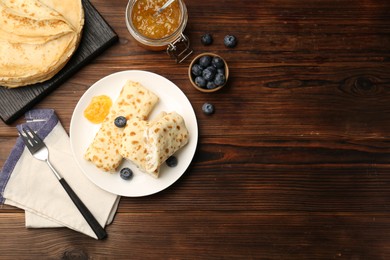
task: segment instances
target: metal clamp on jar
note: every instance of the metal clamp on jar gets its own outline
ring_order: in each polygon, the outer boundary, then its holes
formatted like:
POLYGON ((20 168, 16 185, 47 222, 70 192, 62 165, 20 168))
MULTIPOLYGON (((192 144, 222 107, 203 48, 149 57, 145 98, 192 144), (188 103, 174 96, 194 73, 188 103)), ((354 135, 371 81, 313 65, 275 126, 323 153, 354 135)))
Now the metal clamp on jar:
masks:
POLYGON ((178 63, 183 61, 193 52, 190 46, 189 39, 183 33, 187 23, 188 17, 186 6, 182 0, 175 0, 166 8, 162 12, 158 12, 159 8, 165 4, 166 0, 129 0, 126 10, 126 24, 130 33, 137 43, 146 49, 154 51, 159 51, 166 50, 167 54, 174 59, 178 63))

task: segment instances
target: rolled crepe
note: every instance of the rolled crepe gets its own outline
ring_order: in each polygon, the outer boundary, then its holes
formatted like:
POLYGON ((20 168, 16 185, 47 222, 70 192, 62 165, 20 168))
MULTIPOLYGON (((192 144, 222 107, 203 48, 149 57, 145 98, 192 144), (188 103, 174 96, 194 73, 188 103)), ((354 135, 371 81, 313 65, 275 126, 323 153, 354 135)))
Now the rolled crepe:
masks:
POLYGON ((160 166, 163 163, 172 155, 181 148, 188 143, 189 137, 189 133, 186 127, 184 120, 182 116, 175 112, 172 112, 167 114, 158 120, 154 122, 146 129, 145 133, 145 142, 147 153, 145 160, 145 168, 146 172, 151 173, 155 172, 160 166))
MULTIPOLYGON (((145 165, 145 159, 147 154, 147 150, 145 140, 145 132, 149 127, 152 124, 160 119, 166 115, 166 112, 161 112, 154 120, 149 122, 138 118, 134 118, 128 121, 126 126, 123 132, 122 143, 121 141, 120 151, 119 151, 122 156, 136 165, 141 171, 146 172, 145 165)), ((155 171, 150 173, 153 177, 158 177, 159 173, 159 167, 155 171)))
POLYGON ((134 118, 128 121, 125 129, 123 132, 122 145, 121 143, 120 153, 124 158, 132 162, 142 171, 150 174, 154 177, 158 179, 160 171, 160 166, 168 158, 181 148, 188 142, 189 134, 183 118, 177 112, 172 112, 168 114, 165 112, 161 112, 154 120, 149 122, 138 118, 134 118))
POLYGON ((159 99, 153 92, 143 87, 140 83, 131 81, 129 79, 123 87, 119 96, 111 108, 109 113, 103 122, 93 141, 88 148, 84 156, 86 160, 88 160, 95 164, 97 167, 107 172, 112 172, 116 170, 123 158, 119 152, 121 144, 124 128, 117 127, 114 123, 115 118, 119 116, 124 116, 127 120, 131 120, 134 118, 139 118, 143 120, 146 120, 149 114, 159 99))

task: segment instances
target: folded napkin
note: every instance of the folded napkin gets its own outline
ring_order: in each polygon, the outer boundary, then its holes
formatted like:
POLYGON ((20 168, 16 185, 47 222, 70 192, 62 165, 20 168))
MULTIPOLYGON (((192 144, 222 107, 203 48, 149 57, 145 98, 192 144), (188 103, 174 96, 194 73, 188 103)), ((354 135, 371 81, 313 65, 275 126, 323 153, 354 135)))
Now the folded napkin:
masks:
MULTIPOLYGON (((46 163, 34 158, 24 144, 22 139, 18 137, 15 145, 0 174, 0 204, 12 205, 25 210, 26 228, 67 227, 97 239, 96 235, 85 220, 46 163)), ((68 183, 98 221, 103 227, 111 223, 118 206, 120 197, 101 189, 92 183, 81 171, 72 155, 69 138, 54 111, 49 109, 36 109, 25 113, 26 123, 16 127, 20 129, 23 125, 27 125, 43 139, 49 150, 49 159, 54 166, 68 183)))

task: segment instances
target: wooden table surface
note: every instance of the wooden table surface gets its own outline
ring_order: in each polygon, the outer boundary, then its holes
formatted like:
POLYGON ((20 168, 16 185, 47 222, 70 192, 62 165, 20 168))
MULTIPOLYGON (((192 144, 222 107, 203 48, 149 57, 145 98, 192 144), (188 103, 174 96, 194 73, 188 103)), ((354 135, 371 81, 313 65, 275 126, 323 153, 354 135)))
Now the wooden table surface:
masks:
MULTIPOLYGON (((55 109, 65 128, 69 132, 71 115, 80 97, 98 79, 115 72, 133 69, 151 71, 170 79, 185 93, 195 110, 199 127, 199 141, 196 153, 188 170, 175 184, 158 194, 138 198, 122 197, 115 219, 106 229, 110 237, 101 242, 69 229, 25 229, 24 211, 10 206, 0 207, 0 259, 194 259, 225 258, 248 259, 390 259, 390 2, 386 0, 322 0, 308 1, 286 0, 244 1, 230 0, 186 1, 189 17, 185 33, 190 39, 195 55, 204 52, 214 52, 224 57, 230 66, 229 86, 216 94, 198 93, 190 84, 187 74, 190 59, 177 65, 163 52, 150 52, 138 46, 127 31, 124 16, 127 0, 91 0, 93 4, 119 36, 119 41, 83 68, 35 107, 55 109), (225 34, 233 34, 240 40, 236 48, 228 49, 222 44, 225 34), (215 115, 203 115, 201 108, 206 101, 216 106, 215 115), (200 36, 208 32, 214 36, 214 43, 210 46, 202 46, 200 36)), ((17 137, 15 126, 20 120, 11 125, 0 123, 0 167, 4 164, 17 137)))

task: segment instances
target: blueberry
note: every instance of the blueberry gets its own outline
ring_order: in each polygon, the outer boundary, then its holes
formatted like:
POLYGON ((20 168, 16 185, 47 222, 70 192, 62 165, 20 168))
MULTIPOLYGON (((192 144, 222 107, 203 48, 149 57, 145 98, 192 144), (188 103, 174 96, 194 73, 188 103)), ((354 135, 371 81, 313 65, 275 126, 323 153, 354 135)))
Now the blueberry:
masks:
POLYGON ((207 68, 203 70, 202 74, 203 78, 207 81, 211 81, 215 79, 214 78, 216 74, 217 71, 216 70, 213 66, 211 66, 207 67, 207 68))
POLYGON ((119 116, 115 118, 114 122, 115 126, 120 127, 118 128, 122 128, 126 126, 127 119, 123 116, 119 116))
POLYGON ((217 87, 217 85, 212 81, 208 81, 206 87, 208 89, 213 89, 217 87))
POLYGON ((178 159, 174 156, 170 156, 166 161, 167 166, 170 167, 176 167, 178 163, 178 159))
POLYGON ((219 57, 215 57, 217 56, 213 57, 212 61, 212 65, 216 68, 218 69, 223 68, 224 68, 224 61, 219 57))
POLYGON ((201 36, 201 43, 206 46, 209 45, 211 45, 213 41, 212 35, 208 33, 207 33, 201 36))
POLYGON ((217 69, 215 67, 211 65, 212 66, 207 67, 206 69, 210 70, 212 73, 216 74, 217 73, 217 69))
POLYGON ((223 68, 218 68, 217 71, 217 73, 225 74, 225 69, 223 68))
POLYGON ((203 68, 198 64, 194 64, 191 69, 191 71, 194 76, 198 76, 202 75, 203 68))
POLYGON ((215 77, 214 82, 216 86, 220 86, 224 84, 226 82, 226 78, 224 74, 220 73, 217 73, 215 77))
POLYGON ((197 76, 199 77, 196 77, 194 81, 195 83, 198 87, 205 88, 207 84, 207 81, 201 76, 197 76))
POLYGON ((125 180, 129 180, 132 177, 133 173, 131 169, 127 167, 123 168, 120 171, 120 177, 125 180))
POLYGON ((208 67, 211 64, 212 58, 211 56, 205 55, 206 56, 202 56, 199 60, 198 64, 204 68, 208 67))
POLYGON ((213 105, 209 103, 204 103, 202 107, 202 111, 206 114, 208 115, 213 114, 215 110, 213 105))
POLYGON ((230 48, 234 48, 237 44, 237 40, 235 36, 231 35, 226 35, 224 38, 224 43, 226 47, 230 48))

